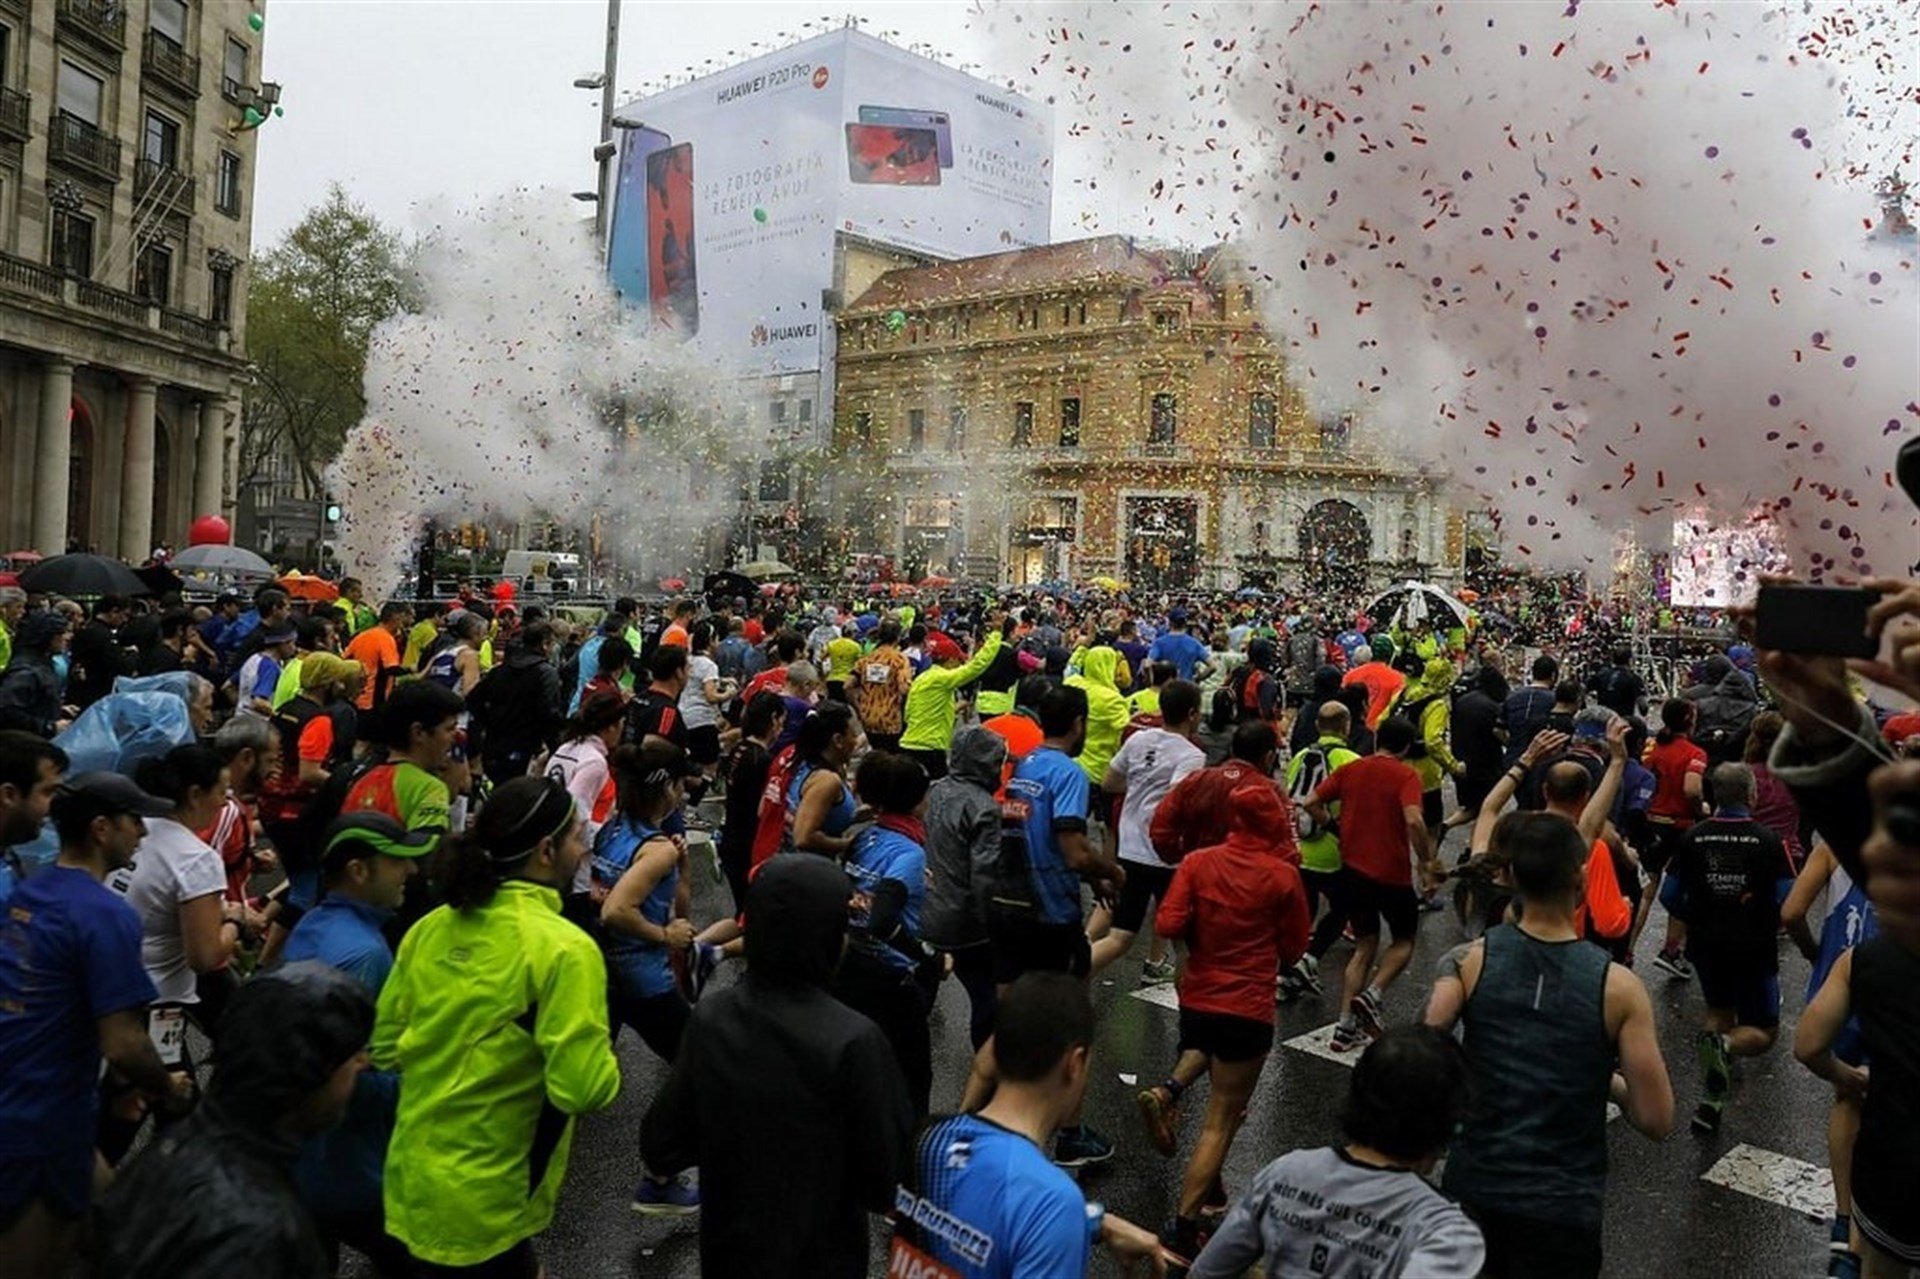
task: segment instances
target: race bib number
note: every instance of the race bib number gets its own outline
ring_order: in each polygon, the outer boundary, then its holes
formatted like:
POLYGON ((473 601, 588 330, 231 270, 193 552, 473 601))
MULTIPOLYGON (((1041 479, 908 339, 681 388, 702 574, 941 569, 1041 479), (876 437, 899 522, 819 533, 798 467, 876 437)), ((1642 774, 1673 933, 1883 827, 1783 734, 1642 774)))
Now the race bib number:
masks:
POLYGON ((183 1065, 185 1054, 185 1022, 184 1009, 180 1007, 151 1009, 149 1016, 149 1030, 150 1038, 162 1063, 169 1068, 183 1065))
POLYGON ((958 1272, 934 1259, 896 1234, 891 1243, 886 1279, 960 1279, 958 1272))
POLYGON ((888 683, 890 675, 890 669, 886 664, 874 663, 866 666, 864 679, 868 684, 880 685, 888 683))

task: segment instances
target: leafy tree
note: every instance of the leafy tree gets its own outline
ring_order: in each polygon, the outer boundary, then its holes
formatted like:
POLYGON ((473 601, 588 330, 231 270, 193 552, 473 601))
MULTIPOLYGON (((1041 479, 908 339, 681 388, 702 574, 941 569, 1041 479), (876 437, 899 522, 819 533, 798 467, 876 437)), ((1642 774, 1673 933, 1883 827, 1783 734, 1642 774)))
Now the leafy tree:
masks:
POLYGON ((323 469, 338 455, 348 431, 364 416, 363 378, 369 339, 377 324, 406 308, 406 247, 401 237, 356 203, 335 182, 324 201, 310 210, 279 244, 254 258, 249 275, 246 342, 256 373, 242 416, 238 478, 244 484, 259 474, 276 451, 293 457, 308 493, 319 493, 323 469))

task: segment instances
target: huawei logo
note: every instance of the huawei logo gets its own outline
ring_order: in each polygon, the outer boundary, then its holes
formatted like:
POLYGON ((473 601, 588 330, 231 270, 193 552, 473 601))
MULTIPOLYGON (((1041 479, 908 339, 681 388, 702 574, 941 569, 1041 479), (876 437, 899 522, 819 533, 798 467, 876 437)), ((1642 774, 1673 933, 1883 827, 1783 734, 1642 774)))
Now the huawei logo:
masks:
POLYGON ((822 65, 815 68, 812 79, 812 85, 816 90, 824 88, 827 84, 829 79, 829 72, 826 66, 822 65))
POLYGON ((750 346, 757 348, 767 344, 769 335, 766 326, 762 324, 754 326, 750 334, 750 346))

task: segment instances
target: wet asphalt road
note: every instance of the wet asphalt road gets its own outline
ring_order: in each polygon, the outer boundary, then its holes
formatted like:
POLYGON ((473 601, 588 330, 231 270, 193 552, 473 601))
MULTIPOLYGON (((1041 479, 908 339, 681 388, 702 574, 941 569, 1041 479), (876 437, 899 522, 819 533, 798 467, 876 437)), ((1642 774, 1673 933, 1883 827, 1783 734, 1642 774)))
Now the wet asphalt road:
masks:
MULTIPOLYGON (((1620 1121, 1610 1124, 1611 1169, 1606 1214, 1606 1276, 1742 1276, 1758 1279, 1824 1275, 1826 1225, 1792 1209, 1701 1181, 1701 1174, 1740 1142, 1825 1167, 1826 1092, 1790 1055, 1791 1028, 1802 1004, 1807 967, 1789 945, 1782 946, 1783 1021, 1780 1042, 1768 1056, 1736 1066, 1736 1096, 1717 1137, 1701 1139, 1685 1127, 1700 1090, 1693 1046, 1701 1010, 1697 984, 1673 980, 1650 967, 1664 919, 1657 911, 1642 940, 1637 966, 1649 985, 1676 1096, 1679 1131, 1657 1146, 1620 1121)), ((638 1131, 641 1116, 665 1079, 666 1067, 629 1031, 617 1044, 625 1083, 613 1107, 580 1121, 559 1212, 538 1247, 549 1279, 699 1275, 696 1218, 668 1221, 638 1217, 628 1207, 639 1174, 638 1131)), ((1112 965, 1094 991, 1099 1023, 1085 1119, 1116 1142, 1115 1158, 1080 1175, 1087 1193, 1123 1216, 1157 1229, 1171 1218, 1181 1169, 1204 1107, 1186 1108, 1181 1155, 1165 1160, 1147 1142, 1122 1073, 1155 1083, 1174 1061, 1177 1013, 1134 997, 1147 942, 1140 939, 1133 954, 1112 965)), ((1349 1070, 1294 1048, 1275 1047, 1225 1172, 1229 1193, 1237 1193, 1264 1163, 1291 1149, 1334 1141, 1349 1070)), ((965 995, 949 980, 933 1013, 935 1111, 956 1107, 969 1061, 965 995)), ((1438 956, 1462 937, 1449 912, 1423 916, 1418 950, 1406 976, 1386 994, 1390 1022, 1414 1021, 1422 1010, 1438 956)), ((1349 952, 1337 944, 1322 972, 1330 993, 1279 1008, 1277 1041, 1308 1032, 1335 1020, 1338 968, 1349 952)), ((702 923, 730 910, 729 891, 701 870, 696 857, 693 915, 702 923)), ((882 1274, 884 1232, 876 1227, 873 1274, 882 1274)), ((1092 1274, 1114 1274, 1104 1254, 1097 1252, 1092 1274)), ((725 965, 715 982, 735 980, 725 965)), ((344 1274, 364 1274, 350 1259, 344 1274)))

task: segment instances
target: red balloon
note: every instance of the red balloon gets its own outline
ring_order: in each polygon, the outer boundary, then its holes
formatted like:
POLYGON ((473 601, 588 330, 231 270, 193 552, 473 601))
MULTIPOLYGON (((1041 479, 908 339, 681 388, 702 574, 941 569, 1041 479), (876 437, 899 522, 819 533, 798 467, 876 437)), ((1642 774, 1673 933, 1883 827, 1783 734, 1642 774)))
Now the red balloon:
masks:
POLYGON ((223 545, 231 543, 231 526, 227 520, 217 515, 204 515, 195 519, 190 526, 188 540, 189 547, 210 544, 223 545))

